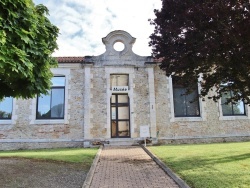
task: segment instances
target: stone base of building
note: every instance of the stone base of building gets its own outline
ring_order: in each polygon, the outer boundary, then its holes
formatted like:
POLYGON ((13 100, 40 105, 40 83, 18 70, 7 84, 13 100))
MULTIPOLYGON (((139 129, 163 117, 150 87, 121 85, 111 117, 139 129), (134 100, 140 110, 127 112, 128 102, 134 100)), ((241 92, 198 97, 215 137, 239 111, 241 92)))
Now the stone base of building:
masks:
POLYGON ((193 144, 210 143, 217 143, 234 142, 241 142, 250 141, 250 136, 233 136, 231 137, 215 137, 197 138, 162 138, 158 139, 158 143, 154 145, 174 144, 193 144))
POLYGON ((62 141, 44 142, 33 142, 35 141, 29 142, 13 142, 9 141, 7 142, 0 142, 0 150, 18 150, 35 149, 41 149, 58 148, 82 148, 83 146, 83 142, 81 141, 62 141))
MULTIPOLYGON (((131 145, 135 145, 144 144, 144 139, 134 139, 130 138, 128 139, 117 139, 95 140, 80 140, 74 141, 76 140, 68 141, 70 140, 65 141, 59 140, 50 141, 36 140, 15 141, 9 140, 0 140, 0 150, 20 150, 33 149, 66 148, 71 148, 96 147, 100 145, 112 146, 131 145)), ((147 139, 147 145, 154 145, 175 144, 193 144, 210 143, 214 143, 237 142, 241 142, 250 141, 250 136, 234 136, 230 137, 223 137, 189 138, 167 138, 151 139, 147 139)))

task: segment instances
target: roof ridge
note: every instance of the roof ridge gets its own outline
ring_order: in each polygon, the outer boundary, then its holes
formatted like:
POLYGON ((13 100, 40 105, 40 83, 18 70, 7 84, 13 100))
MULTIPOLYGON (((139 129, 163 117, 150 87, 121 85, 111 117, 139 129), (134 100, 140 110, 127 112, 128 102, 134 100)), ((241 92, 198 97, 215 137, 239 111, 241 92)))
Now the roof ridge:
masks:
POLYGON ((84 56, 62 56, 60 57, 55 57, 59 63, 64 63, 68 62, 68 63, 72 62, 73 64, 73 62, 78 63, 83 62, 85 58, 84 56))

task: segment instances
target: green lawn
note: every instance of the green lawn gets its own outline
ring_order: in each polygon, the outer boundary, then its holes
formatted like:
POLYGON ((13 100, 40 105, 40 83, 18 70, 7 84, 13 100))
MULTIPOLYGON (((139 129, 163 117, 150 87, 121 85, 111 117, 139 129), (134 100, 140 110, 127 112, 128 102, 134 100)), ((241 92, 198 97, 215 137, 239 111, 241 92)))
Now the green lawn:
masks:
POLYGON ((53 160, 66 162, 79 163, 83 163, 89 166, 91 165, 94 158, 98 150, 97 148, 61 148, 59 149, 48 149, 28 150, 24 150, 4 151, 0 151, 0 157, 15 157, 30 158, 34 159, 53 160))
POLYGON ((250 142, 242 142, 240 143, 230 143, 210 144, 188 145, 178 145, 156 146, 149 147, 149 150, 157 156, 169 167, 187 183, 190 187, 197 188, 250 188, 250 142))

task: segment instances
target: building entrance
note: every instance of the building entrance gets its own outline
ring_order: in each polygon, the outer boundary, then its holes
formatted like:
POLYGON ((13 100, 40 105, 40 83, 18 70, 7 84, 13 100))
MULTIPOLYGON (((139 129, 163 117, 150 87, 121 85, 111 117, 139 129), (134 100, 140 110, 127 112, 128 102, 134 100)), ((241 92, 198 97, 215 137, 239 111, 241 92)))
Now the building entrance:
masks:
POLYGON ((111 101, 111 137, 114 138, 126 138, 130 137, 130 115, 129 102, 129 98, 127 94, 112 94, 111 101))

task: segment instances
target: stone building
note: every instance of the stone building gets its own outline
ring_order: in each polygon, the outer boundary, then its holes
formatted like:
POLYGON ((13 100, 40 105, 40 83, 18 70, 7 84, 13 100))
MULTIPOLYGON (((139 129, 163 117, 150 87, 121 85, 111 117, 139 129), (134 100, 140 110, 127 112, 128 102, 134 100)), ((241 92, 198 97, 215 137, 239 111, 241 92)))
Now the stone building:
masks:
POLYGON ((108 141, 112 144, 134 144, 143 139, 140 130, 141 126, 148 126, 149 136, 153 143, 176 143, 211 142, 250 140, 250 128, 249 107, 241 103, 224 105, 225 96, 217 103, 210 100, 190 102, 199 92, 199 88, 197 84, 197 90, 188 95, 180 95, 185 92, 185 88, 175 84, 175 79, 168 78, 150 56, 140 56, 133 53, 132 47, 136 39, 124 31, 118 30, 110 33, 102 39, 106 49, 105 53, 98 56, 72 57, 58 57, 59 67, 51 69, 54 75, 52 81, 53 85, 49 95, 26 100, 6 98, 0 103, 0 150, 13 149, 63 147, 76 147, 89 146, 96 141, 108 141), (114 44, 118 42, 124 43, 124 49, 120 51, 114 50, 114 44))

